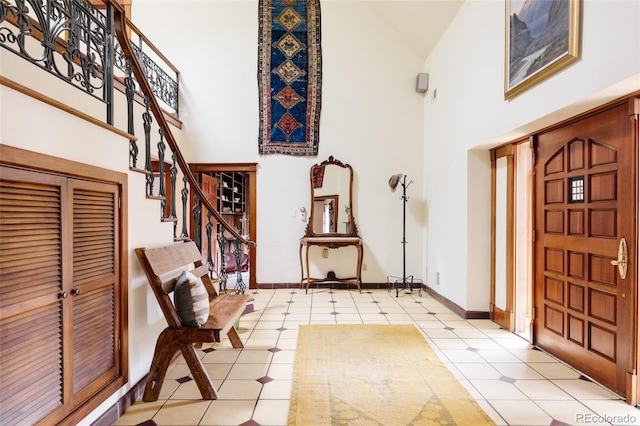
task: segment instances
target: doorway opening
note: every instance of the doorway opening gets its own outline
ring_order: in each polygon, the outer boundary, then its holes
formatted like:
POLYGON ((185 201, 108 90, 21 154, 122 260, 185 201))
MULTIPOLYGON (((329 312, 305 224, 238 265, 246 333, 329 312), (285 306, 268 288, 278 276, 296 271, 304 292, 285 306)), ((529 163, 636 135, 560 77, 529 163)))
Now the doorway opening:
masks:
MULTIPOLYGON (((257 213, 256 202, 256 179, 257 163, 195 163, 190 165, 190 169, 203 188, 208 185, 211 196, 210 200, 225 221, 247 240, 257 243, 256 217, 257 213)), ((256 277, 256 246, 238 246, 236 241, 230 233, 224 233, 222 243, 217 236, 212 243, 211 251, 216 254, 213 257, 217 273, 224 276, 225 285, 227 289, 233 289, 237 282, 241 281, 251 289, 257 288, 256 277)), ((204 231, 199 235, 205 235, 204 231)))
POLYGON ((515 146, 515 182, 514 186, 515 194, 514 198, 515 206, 515 317, 515 328, 514 332, 528 341, 532 342, 533 294, 532 280, 533 276, 532 262, 533 234, 533 209, 532 205, 533 185, 531 143, 527 141, 515 146))
POLYGON ((492 279, 490 313, 491 319, 505 329, 515 333, 530 342, 533 313, 533 247, 533 210, 532 206, 533 184, 531 144, 529 139, 500 147, 492 151, 492 279))

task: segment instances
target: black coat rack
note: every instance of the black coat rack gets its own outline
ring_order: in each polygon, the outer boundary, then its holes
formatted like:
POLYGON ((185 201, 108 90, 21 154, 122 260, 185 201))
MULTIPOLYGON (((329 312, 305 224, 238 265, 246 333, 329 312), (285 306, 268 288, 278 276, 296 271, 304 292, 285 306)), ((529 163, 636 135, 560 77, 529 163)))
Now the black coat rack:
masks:
MULTIPOLYGON (((395 174, 389 180, 389 185, 393 193, 396 190, 399 184, 401 186, 403 191, 401 199, 403 202, 403 235, 402 239, 403 253, 403 272, 401 280, 395 279, 393 285, 396 291, 396 297, 398 297, 401 283, 401 288, 405 290, 413 291, 413 275, 407 276, 406 271, 406 207, 409 198, 407 197, 406 192, 407 188, 413 183, 413 179, 407 182, 407 176, 403 174, 395 174)), ((421 297, 421 285, 419 288, 419 294, 421 297)))

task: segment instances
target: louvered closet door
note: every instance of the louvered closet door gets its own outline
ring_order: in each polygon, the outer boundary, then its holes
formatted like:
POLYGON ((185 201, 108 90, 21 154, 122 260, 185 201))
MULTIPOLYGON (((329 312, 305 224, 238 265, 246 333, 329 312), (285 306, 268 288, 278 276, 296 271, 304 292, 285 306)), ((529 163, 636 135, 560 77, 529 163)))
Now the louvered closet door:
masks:
POLYGON ((53 417, 59 419, 64 415, 59 408, 64 404, 63 385, 63 300, 61 296, 63 289, 62 248, 63 234, 67 231, 61 219, 61 213, 66 183, 66 178, 8 168, 0 167, 0 380, 0 425, 24 425, 33 424, 53 413, 53 417))
POLYGON ((121 375, 119 320, 119 270, 117 264, 119 233, 117 217, 118 186, 5 167, 0 168, 0 425, 55 424, 63 420, 77 407, 121 375))
POLYGON ((119 311, 118 301, 116 297, 119 272, 117 268, 117 239, 119 231, 116 219, 117 203, 117 186, 83 181, 71 181, 69 187, 70 197, 72 201, 73 227, 73 282, 70 290, 73 316, 73 361, 72 388, 75 402, 81 401, 112 380, 119 370, 117 325, 115 313, 119 311))

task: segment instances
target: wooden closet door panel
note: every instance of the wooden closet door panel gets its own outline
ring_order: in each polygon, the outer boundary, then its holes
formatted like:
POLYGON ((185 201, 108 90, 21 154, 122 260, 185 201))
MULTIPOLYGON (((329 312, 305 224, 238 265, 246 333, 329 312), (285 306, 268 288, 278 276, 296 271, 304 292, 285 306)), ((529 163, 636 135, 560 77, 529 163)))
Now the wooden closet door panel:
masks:
POLYGON ((65 227, 62 218, 62 208, 67 179, 61 177, 1 166, 0 171, 0 284, 0 365, 2 365, 0 399, 0 425, 31 424, 47 417, 54 422, 64 416, 63 371, 63 300, 60 296, 63 290, 62 244, 65 227))
POLYGON ((99 183, 82 181, 72 181, 69 186, 70 198, 73 204, 73 280, 71 294, 73 318, 72 322, 73 350, 72 363, 73 367, 72 386, 74 400, 82 401, 115 378, 119 373, 118 343, 116 313, 119 309, 117 295, 119 291, 118 248, 118 237, 119 233, 117 217, 118 199, 117 186, 99 183))

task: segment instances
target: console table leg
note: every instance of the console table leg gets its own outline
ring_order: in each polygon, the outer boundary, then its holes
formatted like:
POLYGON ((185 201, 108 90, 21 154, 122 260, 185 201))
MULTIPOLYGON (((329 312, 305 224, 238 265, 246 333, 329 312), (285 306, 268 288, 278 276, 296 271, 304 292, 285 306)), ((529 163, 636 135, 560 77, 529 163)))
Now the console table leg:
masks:
POLYGON ((301 242, 299 249, 299 257, 300 265, 301 277, 299 286, 299 290, 303 288, 304 276, 303 259, 302 257, 303 245, 301 242))

